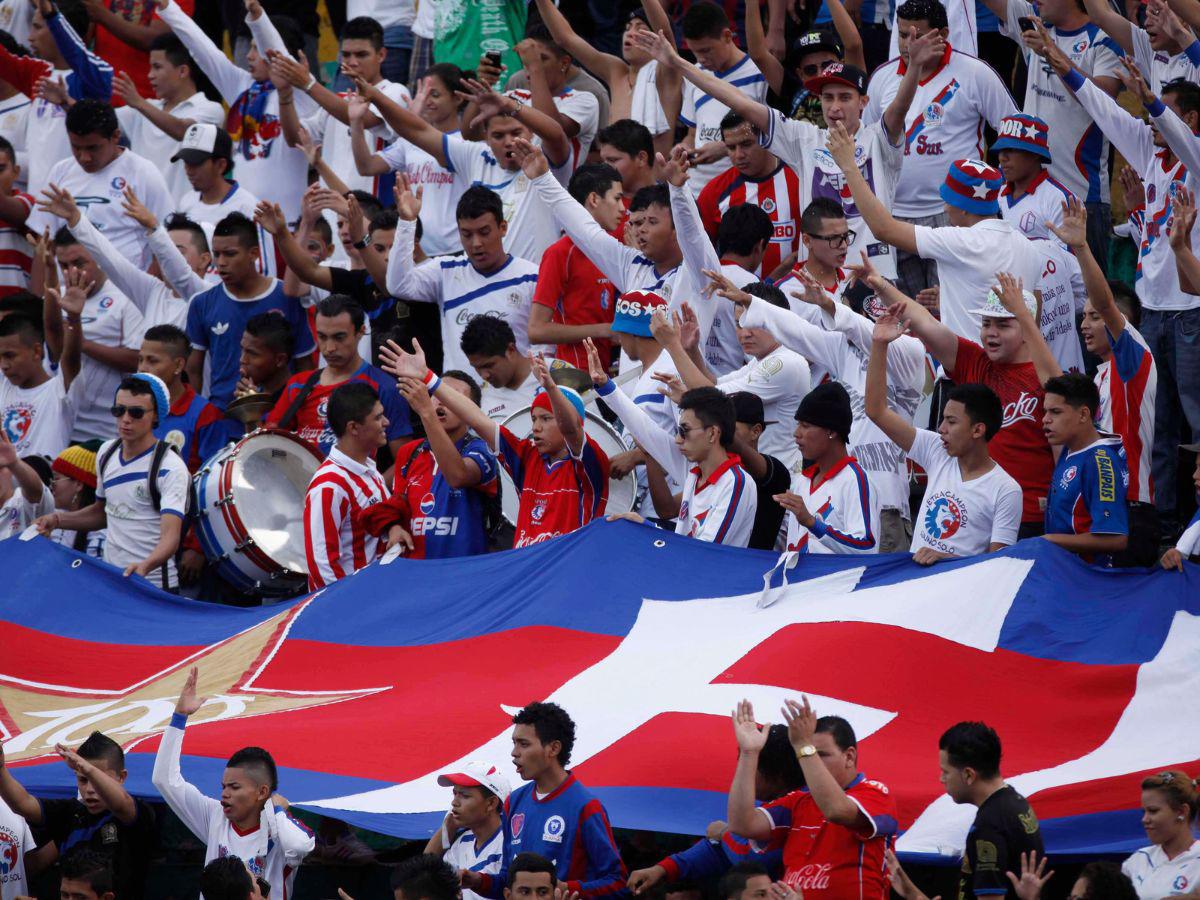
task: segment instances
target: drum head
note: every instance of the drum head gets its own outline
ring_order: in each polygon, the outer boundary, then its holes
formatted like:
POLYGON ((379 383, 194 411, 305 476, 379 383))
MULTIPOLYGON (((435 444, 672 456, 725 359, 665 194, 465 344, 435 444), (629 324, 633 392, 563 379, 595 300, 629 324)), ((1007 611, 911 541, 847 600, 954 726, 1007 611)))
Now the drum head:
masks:
POLYGON ((303 514, 307 487, 321 464, 314 452, 293 438, 272 432, 255 432, 238 445, 231 478, 231 491, 234 504, 248 534, 262 551, 280 566, 300 574, 307 574, 303 514))
MULTIPOLYGON (((610 458, 627 450, 620 436, 600 415, 588 409, 585 424, 586 432, 610 458)), ((606 515, 632 511, 636 499, 637 482, 632 473, 622 478, 609 480, 606 515)), ((500 472, 502 487, 502 509, 505 519, 511 524, 516 525, 519 507, 519 492, 505 468, 501 465, 500 472)), ((532 432, 531 406, 526 406, 511 415, 501 424, 517 438, 527 438, 532 432)))

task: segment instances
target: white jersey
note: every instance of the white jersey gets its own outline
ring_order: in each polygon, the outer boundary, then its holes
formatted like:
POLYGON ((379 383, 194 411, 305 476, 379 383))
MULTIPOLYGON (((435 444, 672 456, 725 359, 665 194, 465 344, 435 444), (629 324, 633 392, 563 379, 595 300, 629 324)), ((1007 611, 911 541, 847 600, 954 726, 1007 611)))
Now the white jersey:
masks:
POLYGON ((1054 357, 1065 373, 1085 371, 1079 332, 1076 326, 1076 315, 1082 311, 1087 295, 1081 270, 1074 255, 1056 240, 1031 240, 1031 245, 1041 258, 1040 286, 1042 303, 1040 323, 1042 333, 1054 357))
POLYGON ((1014 229, 1009 222, 999 219, 983 219, 968 227, 942 227, 914 226, 917 254, 926 260, 936 260, 940 284, 941 321, 958 336, 978 342, 981 321, 969 311, 984 306, 988 293, 996 283, 996 272, 1006 272, 1021 280, 1025 290, 1032 292, 1040 289, 1042 258, 1031 242, 1014 229))
POLYGON ((470 363, 461 348, 462 334, 470 320, 480 315, 492 315, 506 320, 512 328, 520 353, 529 352, 528 323, 538 271, 537 264, 511 255, 499 269, 487 274, 479 272, 467 258, 429 259, 415 266, 412 259, 415 223, 402 220, 397 225, 395 241, 388 263, 387 291, 394 297, 412 301, 437 303, 441 309, 444 368, 471 371, 470 363))
MULTIPOLYGON (((241 213, 254 223, 260 250, 260 258, 256 268, 260 273, 272 278, 283 278, 279 269, 273 235, 256 222, 254 218, 259 198, 247 189, 238 180, 228 184, 228 191, 221 201, 215 204, 210 204, 203 201, 199 192, 190 189, 178 199, 177 209, 193 221, 204 226, 211 243, 212 229, 230 213, 241 213)), ((215 276, 219 280, 214 266, 210 266, 207 276, 215 276)), ((334 226, 333 232, 336 237, 337 231, 334 226)))
MULTIPOLYGON (((146 325, 138 309, 114 283, 107 280, 85 302, 81 316, 82 338, 109 347, 139 350, 146 325)), ((118 385, 127 373, 111 367, 83 353, 80 371, 76 379, 79 385, 75 394, 76 412, 71 441, 116 437, 116 425, 110 411, 118 385)))
MULTIPOLYGON (((668 435, 673 435, 677 424, 677 406, 660 391, 661 383, 654 378, 654 373, 679 376, 676 365, 668 353, 662 352, 648 365, 644 362, 634 363, 641 368, 637 377, 619 385, 620 390, 639 407, 652 423, 668 435)), ((657 516, 653 498, 649 492, 646 471, 640 466, 637 471, 638 493, 641 499, 636 511, 645 516, 657 516)), ((684 483, 668 470, 665 477, 672 493, 680 493, 684 483)), ((626 444, 632 448, 630 441, 632 434, 626 429, 625 434, 626 444)))
POLYGON ((714 543, 743 547, 748 545, 757 509, 757 491, 753 480, 743 468, 738 457, 730 455, 707 477, 703 479, 700 467, 686 459, 676 443, 674 435, 664 430, 636 403, 610 381, 598 391, 649 456, 661 465, 669 477, 684 488, 675 533, 714 543))
POLYGON ((487 416, 495 421, 502 423, 515 412, 530 406, 540 386, 535 375, 531 371, 524 382, 516 389, 494 387, 485 380, 482 381, 481 396, 481 407, 487 416))
MULTIPOLYGON (((865 414, 866 373, 870 354, 873 326, 869 320, 842 304, 836 304, 832 318, 820 313, 819 324, 756 298, 742 316, 743 327, 764 327, 786 346, 808 359, 814 370, 819 368, 844 387, 849 395, 853 414, 849 450, 869 474, 881 508, 899 511, 904 519, 909 519, 909 491, 905 454, 865 414)), ((915 337, 903 336, 890 344, 887 355, 887 403, 891 410, 911 422, 922 399, 925 376, 925 353, 923 345, 915 337)))
POLYGON ((797 477, 793 478, 792 492, 801 496, 810 512, 816 519, 811 529, 803 527, 793 513, 787 513, 787 553, 855 555, 878 552, 878 539, 880 523, 880 507, 877 493, 872 490, 868 476, 852 456, 846 456, 827 471, 820 482, 815 481, 819 476, 815 465, 808 467, 797 477))
POLYGON ((242 859, 254 875, 262 877, 283 900, 290 897, 296 871, 305 856, 313 850, 315 842, 312 832, 284 811, 269 805, 263 808, 258 828, 246 833, 240 832, 226 816, 220 800, 206 796, 192 784, 184 780, 179 766, 186 717, 176 713, 163 733, 153 769, 153 784, 171 809, 197 838, 206 844, 205 863, 228 856, 236 856, 242 859))
MULTIPOLYGON (((705 93, 689 81, 683 84, 682 105, 679 115, 679 122, 690 129, 695 128, 695 147, 699 148, 705 144, 722 140, 720 122, 730 111, 729 107, 705 93)), ((764 77, 749 55, 745 53, 740 60, 726 70, 716 72, 701 68, 759 103, 766 103, 767 84, 764 77)), ((713 162, 693 166, 689 186, 696 197, 710 180, 730 168, 731 164, 727 156, 713 162)))
MULTIPOLYGON (((948 41, 952 46, 972 55, 978 55, 978 38, 977 9, 973 0, 946 0, 943 4, 947 14, 948 41)), ((902 4, 898 3, 892 5, 891 23, 891 35, 888 54, 890 58, 899 56, 898 36, 900 32, 897 22, 896 8, 902 4)), ((886 8, 887 4, 877 4, 878 7, 886 8)))
MULTIPOLYGON (((163 455, 156 481, 161 500, 160 509, 155 510, 149 491, 149 468, 155 453, 155 444, 132 459, 125 459, 119 446, 97 477, 96 498, 104 501, 107 521, 104 560, 121 569, 143 560, 150 555, 159 541, 162 516, 173 515, 185 520, 191 479, 187 465, 176 451, 169 450, 163 455)), ((147 576, 151 583, 163 588, 174 588, 177 583, 175 560, 170 557, 163 567, 147 576)), ((116 441, 106 441, 97 451, 97 465, 111 446, 116 441)))
POLYGON ((657 72, 657 61, 651 60, 642 66, 635 77, 632 94, 630 118, 646 126, 653 136, 665 133, 672 127, 662 107, 656 86, 657 72))
MULTIPOLYGON (((934 216, 943 212, 944 206, 939 191, 951 162, 960 159, 979 159, 984 155, 983 128, 985 122, 998 132, 1002 119, 1019 111, 1003 81, 991 66, 974 56, 947 47, 937 70, 921 80, 905 116, 904 158, 891 210, 895 216, 911 218, 934 216)), ((862 121, 868 123, 880 120, 897 94, 906 69, 905 61, 896 57, 872 73, 868 88, 869 102, 863 112, 862 121)))
POLYGON ((22 0, 0 0, 0 28, 12 35, 16 42, 21 45, 27 45, 33 10, 30 4, 22 0))
POLYGON ((781 344, 769 353, 758 359, 753 359, 740 369, 719 378, 716 385, 727 394, 745 391, 757 395, 763 401, 764 417, 768 422, 761 435, 758 448, 761 453, 775 457, 795 475, 802 466, 802 458, 794 438, 794 416, 797 406, 810 389, 810 367, 805 357, 781 344))
MULTIPOLYGON (((19 535, 39 517, 53 513, 55 509, 54 499, 48 487, 43 486, 41 495, 36 503, 29 503, 19 486, 14 483, 14 493, 0 508, 0 540, 19 535)), ((3 851, 3 801, 0 799, 0 851, 3 851)), ((4 873, 0 872, 0 882, 4 873)))
POLYGON ((1140 900, 1155 900, 1190 893, 1200 882, 1200 841, 1196 841, 1186 850, 1169 861, 1160 845, 1153 845, 1138 850, 1125 860, 1121 868, 1122 872, 1130 878, 1140 900))
POLYGON ((1155 51, 1151 45, 1149 34, 1142 28, 1131 23, 1131 40, 1134 60, 1154 95, 1160 95, 1167 84, 1175 80, 1181 79, 1194 83, 1200 82, 1200 40, 1193 40, 1190 46, 1183 51, 1173 55, 1163 51, 1155 51))
MULTIPOLYGON (((95 173, 86 173, 73 157, 61 161, 51 168, 46 180, 70 192, 84 215, 105 235, 121 254, 144 268, 149 268, 152 259, 145 228, 124 213, 122 205, 125 188, 132 188, 142 203, 162 222, 174 210, 175 204, 157 167, 150 161, 129 150, 124 150, 107 166, 95 173)), ((66 221, 36 208, 27 219, 27 226, 39 235, 48 226, 52 237, 66 221)))
MULTIPOLYGON (((1001 32, 1016 41, 1027 65, 1028 77, 1023 111, 1049 122, 1048 145, 1053 161, 1050 166, 1050 173, 1085 203, 1108 203, 1110 198, 1110 180, 1108 172, 1109 145, 1105 136, 1092 118, 1049 66, 1026 47, 1020 37, 1019 18, 1038 16, 1038 9, 1027 0, 1007 0, 1007 18, 1000 21, 1001 32)), ((1124 54, 1099 26, 1089 22, 1077 30, 1062 31, 1047 23, 1052 40, 1067 56, 1075 68, 1089 78, 1104 77, 1116 78, 1122 67, 1118 58, 1124 54)))
MULTIPOLYGON (((886 277, 895 278, 895 257, 889 245, 874 238, 854 203, 841 172, 826 148, 828 132, 810 123, 789 119, 783 112, 773 111, 768 129, 760 138, 761 144, 797 171, 800 177, 801 207, 805 207, 818 197, 828 198, 840 204, 845 212, 849 228, 857 233, 856 241, 848 248, 848 259, 856 262, 864 251, 878 272, 886 277)), ((903 159, 903 142, 891 144, 881 121, 870 124, 862 124, 855 135, 855 156, 861 173, 875 195, 888 209, 894 205, 898 178, 903 159)))
POLYGON ((1026 190, 1019 198, 1013 199, 1011 184, 1005 184, 1001 191, 999 202, 1001 217, 1027 238, 1041 238, 1056 241, 1060 239, 1049 229, 1048 223, 1058 226, 1062 225, 1064 203, 1074 196, 1068 188, 1052 176, 1048 169, 1043 169, 1041 174, 1035 177, 1026 190))
MULTIPOLYGON (((129 138, 131 150, 155 164, 162 175, 170 196, 177 200, 193 189, 186 176, 183 160, 172 162, 172 158, 180 149, 180 142, 161 130, 147 117, 127 105, 116 110, 123 134, 129 138)), ((203 93, 197 92, 171 109, 169 114, 180 120, 190 120, 198 124, 213 124, 220 129, 224 129, 225 113, 220 104, 208 99, 203 93)), ((147 102, 159 109, 163 108, 163 100, 152 99, 147 102)))
MULTIPOLYGON (((575 122, 579 127, 579 133, 571 139, 572 148, 572 171, 585 161, 599 127, 599 102, 592 93, 565 87, 562 91, 553 97, 554 105, 559 113, 575 122)), ((528 89, 508 90, 505 94, 527 106, 532 106, 532 94, 528 89)))
POLYGON ((990 471, 979 477, 964 481, 959 461, 948 454, 938 433, 918 428, 908 455, 927 472, 928 480, 921 507, 914 522, 911 552, 925 547, 960 558, 986 553, 992 543, 1008 546, 1016 543, 1022 512, 1022 491, 1016 481, 994 462, 990 471))
POLYGON ((33 104, 24 94, 16 94, 0 102, 0 135, 9 141, 13 147, 16 157, 16 162, 22 169, 13 185, 19 189, 26 189, 28 182, 28 156, 26 150, 26 137, 29 115, 33 104))
MULTIPOLYGON (((324 108, 319 108, 316 112, 303 120, 302 124, 317 143, 321 143, 323 159, 351 190, 362 190, 373 195, 378 195, 378 178, 358 174, 353 154, 349 125, 342 122, 324 108)), ((368 148, 373 152, 377 152, 396 139, 396 135, 384 121, 365 132, 368 148)), ((383 79, 375 85, 384 95, 406 109, 413 99, 405 85, 383 79)), ((379 117, 378 108, 370 106, 371 112, 379 117)), ((339 97, 346 98, 349 93, 340 93, 339 97)))
POLYGON ((61 371, 39 386, 23 389, 15 387, 6 377, 0 379, 0 425, 20 457, 35 455, 53 458, 68 446, 75 416, 76 403, 79 395, 81 376, 77 376, 72 385, 72 390, 65 389, 61 371))
MULTIPOLYGON (((420 186, 422 192, 421 220, 423 227, 421 246, 426 255, 436 256, 461 252, 461 241, 457 228, 456 207, 459 199, 470 184, 464 177, 457 177, 455 172, 442 166, 438 160, 422 149, 400 137, 378 153, 393 171, 404 170, 414 191, 420 186)), ((457 137, 459 132, 455 131, 448 134, 457 137)))
MULTIPOLYGON (((42 98, 34 98, 26 118, 25 150, 27 166, 22 173, 26 184, 33 186, 34 192, 38 194, 38 186, 48 183, 48 174, 53 166, 62 161, 73 159, 72 153, 65 125, 65 109, 42 98)), ((71 73, 71 69, 55 69, 45 77, 51 81, 65 80, 71 73)))
MULTIPOLYGON (((495 833, 481 845, 477 845, 476 837, 471 830, 465 831, 453 841, 443 855, 443 859, 456 873, 465 870, 483 874, 498 875, 502 867, 504 844, 504 827, 498 827, 495 833)), ((483 900, 482 896, 467 889, 462 889, 462 900, 483 900)))
POLYGON ((24 861, 25 855, 34 851, 37 847, 27 821, 13 811, 0 798, 0 900, 13 900, 20 896, 33 896, 33 891, 27 882, 24 861))

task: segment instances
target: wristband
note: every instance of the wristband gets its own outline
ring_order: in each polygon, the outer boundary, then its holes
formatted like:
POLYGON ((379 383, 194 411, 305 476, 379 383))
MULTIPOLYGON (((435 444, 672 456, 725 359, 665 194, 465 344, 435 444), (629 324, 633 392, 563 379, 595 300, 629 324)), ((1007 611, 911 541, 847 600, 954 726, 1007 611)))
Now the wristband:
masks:
POLYGON ((602 385, 596 386, 594 389, 597 394, 601 396, 607 396, 611 394, 616 387, 615 383, 611 378, 602 385))
POLYGON ((1161 117, 1166 110, 1165 105, 1160 98, 1156 97, 1152 103, 1146 105, 1146 108, 1151 117, 1156 118, 1161 117))
POLYGON ((172 715, 170 726, 181 729, 185 728, 188 716, 177 712, 172 715))
POLYGON ((1086 82, 1086 79, 1077 69, 1073 68, 1061 77, 1064 82, 1072 91, 1077 92, 1081 89, 1086 82))
POLYGON ((302 91, 309 92, 316 85, 317 81, 316 77, 310 73, 310 77, 307 83, 303 86, 302 91))
POLYGON ((824 520, 819 516, 815 516, 813 525, 808 528, 810 532, 819 538, 823 538, 828 532, 828 526, 824 520))
POLYGON ((352 243, 352 247, 359 250, 367 249, 365 248, 370 244, 369 235, 364 235, 362 238, 352 243))
POLYGON ((441 384, 441 379, 431 369, 427 371, 423 380, 427 387, 430 395, 433 395, 441 384))

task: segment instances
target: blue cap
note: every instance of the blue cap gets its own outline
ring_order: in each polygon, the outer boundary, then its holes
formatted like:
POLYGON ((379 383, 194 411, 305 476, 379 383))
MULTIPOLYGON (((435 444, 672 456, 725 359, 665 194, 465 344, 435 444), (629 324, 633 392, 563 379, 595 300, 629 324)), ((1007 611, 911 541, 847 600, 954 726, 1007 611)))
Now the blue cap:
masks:
POLYGON ((617 302, 611 327, 611 331, 650 338, 652 334, 650 328, 650 322, 655 310, 666 305, 666 300, 657 292, 646 290, 631 290, 620 296, 617 302))
MULTIPOLYGON (((585 404, 580 395, 574 390, 568 387, 558 386, 559 390, 573 406, 581 421, 586 421, 585 404)), ((544 389, 539 388, 532 402, 532 408, 541 408, 553 413, 553 406, 549 396, 544 389)))
POLYGON ((998 198, 1005 181, 1000 172, 983 161, 970 159, 959 159, 950 164, 946 178, 939 191, 941 197, 945 203, 969 213, 984 216, 997 214, 999 210, 998 198))
POLYGON ((169 391, 165 383, 158 377, 152 374, 138 372, 129 377, 145 382, 150 387, 155 403, 158 420, 161 423, 168 417, 170 405, 169 391))

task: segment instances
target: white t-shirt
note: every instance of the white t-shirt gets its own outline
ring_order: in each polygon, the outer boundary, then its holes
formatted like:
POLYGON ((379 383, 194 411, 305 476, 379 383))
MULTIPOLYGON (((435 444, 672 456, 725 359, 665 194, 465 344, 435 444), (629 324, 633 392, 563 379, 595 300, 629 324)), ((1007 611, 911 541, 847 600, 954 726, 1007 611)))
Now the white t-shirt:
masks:
POLYGON ((808 393, 810 385, 810 371, 808 362, 804 357, 782 345, 759 359, 753 359, 740 369, 719 378, 716 385, 724 392, 730 394, 742 391, 753 393, 763 399, 764 417, 769 423, 763 429, 758 448, 761 453, 775 457, 794 474, 798 472, 801 464, 801 455, 794 438, 795 423, 793 417, 801 399, 808 393))
MULTIPOLYGON (((14 493, 0 508, 0 540, 19 535, 39 517, 52 513, 55 509, 54 499, 48 487, 43 486, 42 493, 37 502, 32 504, 27 501, 14 479, 14 493)), ((3 802, 0 800, 0 851, 3 850, 2 834, 3 830, 3 802)), ((4 874, 0 872, 0 882, 4 874)))
POLYGON ((28 183, 28 159, 26 148, 27 123, 32 106, 31 101, 21 93, 0 102, 0 134, 12 144, 16 155, 16 161, 22 170, 13 185, 20 189, 25 189, 28 183))
POLYGON ((12 900, 19 896, 28 896, 33 893, 26 879, 24 856, 37 848, 29 824, 20 816, 11 810, 4 801, 0 798, 0 861, 3 865, 0 876, 0 900, 12 900))
MULTIPOLYGON (((106 282, 86 300, 81 317, 83 338, 107 346, 139 350, 146 325, 136 306, 110 282, 106 282)), ((80 371, 76 379, 79 385, 76 396, 76 413, 71 441, 114 437, 116 433, 115 421, 110 412, 119 383, 126 374, 84 354, 80 371)))
POLYGON ((639 69, 635 78, 632 94, 630 118, 646 126, 653 136, 665 133, 671 126, 662 107, 656 84, 657 72, 657 61, 651 60, 639 69))
MULTIPOLYGON (((41 98, 34 98, 26 120, 25 148, 27 163, 24 174, 26 184, 34 186, 36 195, 38 186, 47 184, 49 171, 60 161, 74 160, 65 126, 65 111, 60 107, 41 98)), ((47 75, 47 79, 56 82, 61 77, 64 81, 71 73, 71 69, 55 69, 47 75)))
POLYGON ((936 260, 940 284, 941 321, 958 336, 978 342, 981 321, 969 311, 983 306, 989 292, 996 283, 996 272, 1006 272, 1021 280, 1026 291, 1039 290, 1042 260, 1031 243, 1003 219, 984 219, 969 227, 915 227, 917 252, 922 258, 936 260))
POLYGON ((986 553, 992 543, 1010 545, 1016 542, 1022 512, 1022 491, 1016 481, 997 464, 986 474, 968 481, 963 481, 959 460, 948 455, 938 433, 918 428, 908 456, 927 471, 928 481, 922 504, 914 523, 911 552, 926 547, 955 556, 964 557, 986 553))
POLYGON ((1056 240, 1039 239, 1030 242, 1042 259, 1041 265, 1040 288, 1042 292, 1041 327, 1042 333, 1056 360, 1064 372, 1083 372, 1084 364, 1079 333, 1075 325, 1076 314, 1082 310, 1087 296, 1080 267, 1074 255, 1056 240))
MULTIPOLYGON (((539 386, 537 379, 531 371, 524 382, 516 389, 494 387, 486 381, 482 382, 481 408, 489 418, 501 423, 515 412, 531 405, 539 386)), ((474 371, 469 368, 465 371, 474 371)))
MULTIPOLYGON (((347 21, 354 18, 365 16, 375 19, 385 30, 397 25, 412 26, 416 15, 414 0, 347 0, 346 9, 347 21)), ((432 7, 433 3, 421 4, 432 7)))
MULTIPOLYGON (((1004 83, 992 67, 974 56, 948 48, 939 68, 933 73, 921 79, 905 117, 905 153, 892 211, 894 215, 911 218, 932 216, 943 212, 944 205, 939 193, 951 162, 958 159, 978 159, 984 154, 983 127, 985 122, 999 130, 1002 119, 1017 112, 1017 107, 1004 83)), ((881 118, 896 96, 906 67, 898 57, 883 65, 872 74, 868 88, 869 101, 862 115, 863 122, 874 122, 881 118)))
MULTIPOLYGON (((720 121, 730 112, 728 107, 705 93, 690 82, 685 82, 683 87, 682 104, 679 116, 680 123, 689 128, 695 128, 695 147, 699 148, 708 143, 721 141, 720 121)), ((722 81, 738 89, 756 102, 765 103, 767 84, 762 74, 747 53, 730 68, 716 73, 703 69, 722 81)), ((692 168, 688 183, 695 197, 710 180, 730 168, 731 164, 727 156, 715 162, 697 165, 692 168)))
MULTIPOLYGON (((178 210, 193 221, 204 226, 211 245, 212 228, 228 215, 235 212, 243 214, 252 221, 260 199, 236 181, 230 185, 231 189, 218 204, 204 203, 199 192, 190 189, 178 199, 178 210)), ((274 237, 261 226, 255 223, 260 250, 260 259, 257 267, 259 272, 273 278, 282 277, 277 264, 274 237)), ((215 267, 210 266, 207 275, 217 277, 215 267)), ((336 226, 332 232, 337 235, 336 226)))
MULTIPOLYGON (((150 119, 128 106, 123 106, 116 110, 123 134, 127 136, 132 150, 157 166, 164 179, 170 197, 177 200, 192 190, 182 161, 172 162, 171 158, 178 152, 180 143, 152 123, 150 119)), ((203 93, 198 92, 173 107, 169 114, 181 120, 191 120, 199 124, 212 124, 224 129, 225 114, 221 105, 208 99, 203 93)), ((149 103, 159 109, 163 107, 163 100, 151 99, 149 103)))
POLYGON ((33 10, 32 5, 24 0, 0 0, 0 28, 11 34, 18 44, 27 45, 33 10))
POLYGON ((1173 80, 1182 79, 1195 83, 1200 82, 1200 68, 1193 61, 1187 51, 1172 55, 1164 51, 1156 51, 1152 48, 1149 36, 1145 29, 1131 24, 1131 38, 1134 60, 1146 79, 1151 91, 1159 96, 1166 85, 1173 80))
MULTIPOLYGON (((804 205, 821 196, 839 203, 845 211, 849 228, 858 234, 848 251, 847 260, 856 263, 865 251, 876 269, 884 277, 895 278, 895 254, 889 244, 874 239, 845 185, 843 175, 826 148, 828 132, 810 123, 789 119, 783 112, 773 111, 768 129, 760 138, 761 144, 798 172, 804 205)), ((903 160, 902 143, 894 145, 890 142, 881 120, 869 125, 862 124, 855 136, 855 152, 860 171, 875 195, 888 209, 893 206, 898 178, 903 160)))
MULTIPOLYGON (((477 846, 475 835, 469 829, 456 839, 444 853, 443 858, 455 872, 466 870, 483 874, 496 875, 500 872, 503 858, 504 841, 502 827, 498 827, 494 835, 481 846, 477 846)), ((484 900, 481 896, 472 891, 465 889, 461 892, 463 900, 484 900)))
POLYGON ((58 374, 37 387, 25 389, 16 388, 7 378, 0 378, 0 425, 15 448, 19 457, 38 455, 53 458, 68 445, 75 416, 75 398, 79 396, 81 375, 74 380, 70 391, 64 388, 62 376, 58 374))
MULTIPOLYGON (((469 184, 464 178, 457 177, 451 169, 444 168, 435 158, 420 148, 400 137, 377 154, 395 171, 404 170, 414 191, 420 186, 423 190, 420 219, 423 227, 421 246, 426 255, 437 256, 456 253, 462 250, 455 212, 458 201, 469 184)), ((459 137, 459 131, 448 133, 459 137)))
MULTIPOLYGON (((122 203, 125 187, 132 187, 141 202, 162 222, 176 207, 156 164, 130 150, 124 150, 105 168, 95 173, 86 173, 73 157, 60 161, 50 169, 47 180, 70 192, 84 215, 103 233, 122 255, 144 268, 149 268, 152 256, 144 228, 123 212, 122 203)), ((25 224, 36 233, 40 233, 48 225, 52 236, 66 221, 35 208, 25 224)))
MULTIPOLYGON (((322 145, 322 158, 351 190, 362 190, 372 194, 377 194, 377 179, 358 174, 353 154, 349 125, 343 123, 322 107, 314 114, 304 119, 302 123, 314 140, 322 145)), ((367 131, 367 143, 371 152, 378 152, 397 138, 386 123, 381 123, 367 131)), ((383 79, 376 86, 384 95, 405 108, 411 103, 411 96, 406 86, 383 79)), ((371 105, 370 110, 378 117, 378 109, 371 105)), ((348 94, 342 92, 341 97, 345 98, 348 94)))
POLYGON ((1169 861, 1160 845, 1151 845, 1135 852, 1122 863, 1122 872, 1129 877, 1140 900, 1157 900, 1191 892, 1200 881, 1200 841, 1196 841, 1186 851, 1169 861))
MULTIPOLYGON (((187 466, 177 452, 167 451, 156 480, 161 499, 160 511, 155 511, 149 491, 149 468, 155 449, 153 444, 149 449, 127 461, 119 448, 98 475, 97 498, 105 501, 107 521, 104 560, 120 569, 142 561, 152 552, 159 540, 162 515, 175 515, 183 519, 187 511, 190 476, 187 466)), ((157 587, 168 588, 177 586, 176 565, 172 557, 165 566, 166 572, 152 572, 148 579, 157 587)), ((114 441, 106 441, 98 451, 97 466, 114 441)))
MULTIPOLYGON (((577 168, 586 158, 599 127, 599 103, 594 95, 586 91, 578 91, 565 86, 553 99, 556 108, 560 114, 573 120, 579 127, 579 133, 571 140, 573 155, 573 168, 577 168)), ((532 106, 532 95, 529 90, 517 89, 506 91, 508 96, 527 106, 532 106)))
POLYGON ((1047 169, 1043 169, 1042 174, 1036 177, 1022 196, 1013 200, 1010 184, 1006 184, 999 198, 1000 216, 1028 238, 1042 238, 1058 241, 1057 237, 1049 228, 1047 222, 1061 227, 1063 215, 1062 205, 1073 195, 1063 184, 1052 177, 1047 169))

